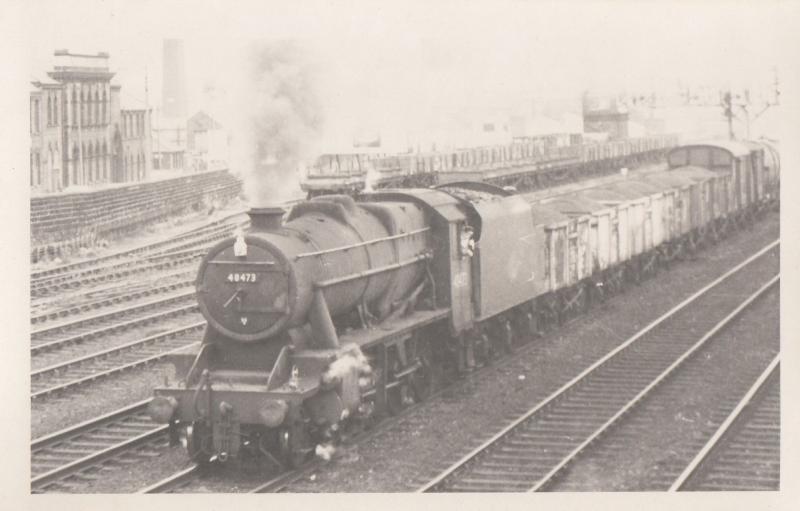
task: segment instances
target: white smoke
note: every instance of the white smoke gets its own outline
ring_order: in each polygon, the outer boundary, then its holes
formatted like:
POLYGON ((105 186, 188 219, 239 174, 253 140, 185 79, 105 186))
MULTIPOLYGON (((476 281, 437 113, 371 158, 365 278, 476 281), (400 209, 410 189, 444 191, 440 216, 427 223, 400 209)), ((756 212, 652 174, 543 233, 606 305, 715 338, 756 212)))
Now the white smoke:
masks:
POLYGON ((239 85, 238 104, 240 119, 237 139, 233 141, 235 158, 234 164, 242 173, 245 194, 252 205, 263 205, 293 198, 300 192, 298 168, 301 162, 314 157, 322 127, 322 114, 317 87, 317 66, 310 52, 295 41, 251 42, 244 50, 242 81, 239 85))

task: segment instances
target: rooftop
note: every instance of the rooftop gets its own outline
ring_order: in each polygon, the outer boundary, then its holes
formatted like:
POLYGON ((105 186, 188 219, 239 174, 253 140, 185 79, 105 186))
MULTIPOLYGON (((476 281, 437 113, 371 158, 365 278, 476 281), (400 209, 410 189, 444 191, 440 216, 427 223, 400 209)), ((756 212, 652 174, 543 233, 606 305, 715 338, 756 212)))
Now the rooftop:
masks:
POLYGON ((99 52, 93 55, 88 54, 72 53, 64 49, 54 51, 55 62, 53 71, 46 73, 52 78, 59 81, 74 79, 88 78, 97 79, 109 79, 114 76, 114 73, 110 72, 108 62, 109 58, 109 54, 105 52, 99 52))
POLYGON ((722 140, 714 140, 710 141, 700 141, 682 145, 674 148, 671 152, 690 147, 712 147, 724 150, 730 153, 735 157, 747 156, 750 152, 749 148, 744 144, 738 141, 722 140))

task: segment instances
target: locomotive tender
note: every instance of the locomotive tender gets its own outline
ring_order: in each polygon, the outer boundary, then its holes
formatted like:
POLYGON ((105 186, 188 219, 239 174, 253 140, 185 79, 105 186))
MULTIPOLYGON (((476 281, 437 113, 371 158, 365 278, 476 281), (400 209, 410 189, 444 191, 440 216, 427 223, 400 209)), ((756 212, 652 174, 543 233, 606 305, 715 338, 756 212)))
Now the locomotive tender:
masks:
POLYGON ((358 196, 323 196, 294 206, 286 216, 280 207, 251 210, 251 230, 216 244, 202 262, 196 283, 199 305, 209 324, 199 348, 173 356, 176 380, 157 389, 149 408, 152 419, 185 429, 189 454, 199 462, 254 457, 285 465, 299 465, 319 444, 336 438, 347 423, 364 420, 425 398, 442 376, 467 370, 539 332, 543 323, 558 321, 634 279, 745 222, 779 196, 779 164, 774 150, 766 158, 763 143, 718 142, 677 147, 668 154, 670 169, 600 179, 555 197, 513 193, 485 183, 456 182, 425 189, 385 190, 358 196))

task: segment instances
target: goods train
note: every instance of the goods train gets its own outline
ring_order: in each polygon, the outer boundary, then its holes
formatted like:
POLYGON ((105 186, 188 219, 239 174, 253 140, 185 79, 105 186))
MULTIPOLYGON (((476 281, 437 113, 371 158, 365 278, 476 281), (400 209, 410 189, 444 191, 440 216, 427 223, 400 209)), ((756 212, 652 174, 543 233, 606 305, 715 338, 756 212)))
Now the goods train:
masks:
POLYGON ((170 424, 176 439, 182 430, 190 456, 199 462, 254 459, 284 466, 298 465, 318 448, 359 424, 424 399, 442 380, 474 368, 634 280, 653 272, 655 268, 746 223, 779 197, 779 163, 772 147, 759 143, 716 142, 675 147, 668 156, 669 169, 616 175, 580 183, 561 195, 518 194, 489 184, 465 181, 428 188, 383 190, 352 197, 344 195, 323 196, 295 205, 286 215, 282 208, 252 209, 250 230, 216 244, 202 261, 196 283, 199 306, 208 324, 200 347, 173 356, 175 379, 156 389, 148 410, 154 420, 170 424))
POLYGON ((645 161, 655 161, 678 142, 676 135, 660 135, 603 142, 584 140, 583 134, 556 134, 531 137, 519 137, 509 144, 450 151, 393 155, 371 154, 327 154, 320 157, 308 168, 301 182, 301 187, 311 198, 319 195, 337 193, 353 194, 369 189, 380 189, 392 187, 423 187, 453 181, 474 180, 502 186, 512 186, 520 190, 529 190, 549 186, 554 182, 568 181, 594 174, 603 174, 625 166, 635 166, 645 161))

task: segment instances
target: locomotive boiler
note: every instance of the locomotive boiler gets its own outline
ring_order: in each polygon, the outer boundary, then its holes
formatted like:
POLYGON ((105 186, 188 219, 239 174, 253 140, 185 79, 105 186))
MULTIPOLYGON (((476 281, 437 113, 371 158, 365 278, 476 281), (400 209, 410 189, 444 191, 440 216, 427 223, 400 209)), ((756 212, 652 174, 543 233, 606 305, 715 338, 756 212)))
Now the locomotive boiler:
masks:
POLYGON ((294 207, 285 225, 279 225, 284 210, 255 209, 250 212, 252 228, 248 235, 225 241, 212 248, 201 264, 197 284, 199 306, 213 328, 227 338, 244 343, 286 337, 286 331, 311 323, 311 335, 308 340, 318 347, 337 348, 337 341, 331 318, 344 312, 358 310, 360 314, 382 318, 390 313, 395 302, 405 296, 420 282, 424 265, 419 264, 431 255, 423 211, 412 204, 394 204, 390 203, 357 205, 350 197, 340 196, 305 203, 294 207))
POLYGON ((337 331, 376 324, 410 306, 425 284, 426 263, 433 255, 431 236, 425 213, 418 204, 386 201, 359 205, 347 196, 330 196, 295 206, 283 222, 283 208, 251 209, 251 230, 216 244, 201 262, 196 284, 198 303, 208 325, 201 348, 171 358, 182 377, 178 384, 157 389, 149 410, 153 419, 186 427, 189 453, 199 461, 237 457, 242 446, 285 463, 299 462, 321 438, 307 439, 309 430, 328 436, 342 419, 364 413, 361 395, 375 379, 359 345, 341 343, 337 331))

